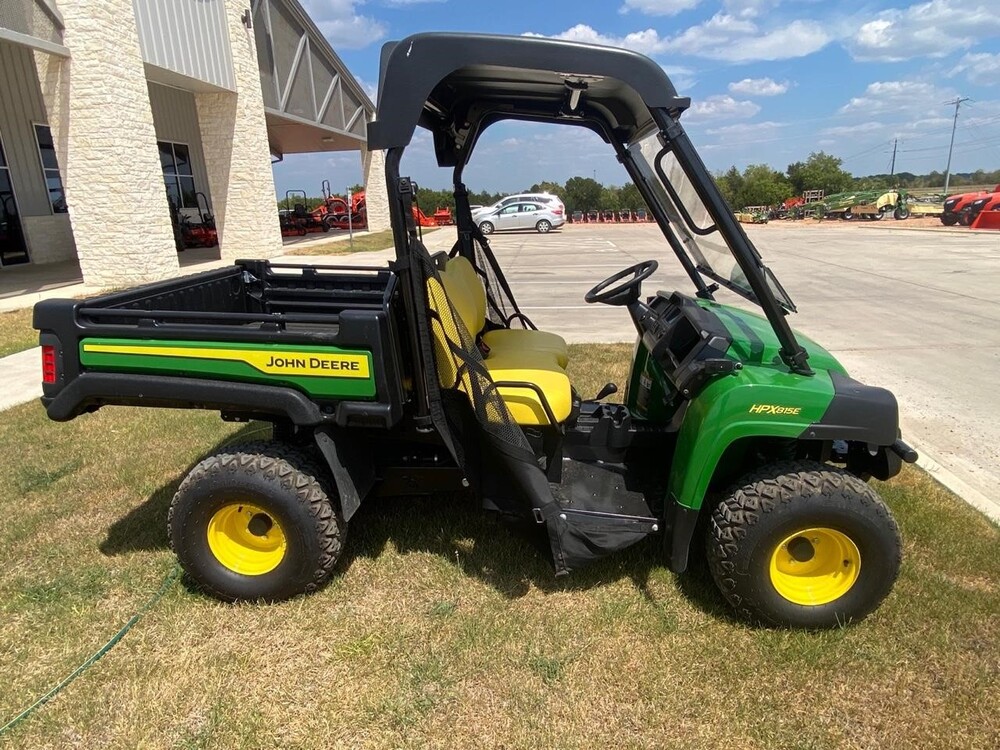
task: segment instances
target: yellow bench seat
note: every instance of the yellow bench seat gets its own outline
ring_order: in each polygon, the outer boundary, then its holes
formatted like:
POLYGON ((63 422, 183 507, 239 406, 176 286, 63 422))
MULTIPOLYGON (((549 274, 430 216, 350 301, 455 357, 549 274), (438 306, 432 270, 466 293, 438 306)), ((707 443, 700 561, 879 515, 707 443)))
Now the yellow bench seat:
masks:
POLYGON ((534 384, 542 393, 557 423, 561 423, 569 417, 572 407, 572 390, 569 378, 552 353, 536 351, 521 351, 511 354, 496 353, 492 351, 484 361, 492 379, 498 384, 498 392, 508 408, 514 421, 519 425, 542 426, 551 424, 539 394, 532 388, 521 386, 503 386, 503 382, 525 382, 534 384))
POLYGON ((565 340, 556 334, 544 331, 525 329, 499 329, 489 331, 483 334, 482 340, 489 349, 491 354, 504 355, 526 352, 541 352, 551 354, 555 357, 558 365, 564 369, 568 363, 568 348, 565 340))

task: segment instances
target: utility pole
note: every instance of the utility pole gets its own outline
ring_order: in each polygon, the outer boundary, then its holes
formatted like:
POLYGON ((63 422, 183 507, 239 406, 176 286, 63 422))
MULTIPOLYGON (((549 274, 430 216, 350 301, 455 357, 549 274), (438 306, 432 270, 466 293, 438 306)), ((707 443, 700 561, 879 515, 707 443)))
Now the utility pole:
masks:
POLYGON ((956 97, 955 101, 945 102, 946 106, 954 104, 955 108, 951 138, 949 149, 948 160, 945 175, 944 193, 947 195, 950 181, 950 167, 955 133, 957 126, 957 118, 959 113, 959 109, 962 103, 970 99, 967 97, 956 97))
POLYGON ((894 169, 896 157, 898 139, 894 139, 894 143, 890 171, 890 177, 894 176, 894 169))

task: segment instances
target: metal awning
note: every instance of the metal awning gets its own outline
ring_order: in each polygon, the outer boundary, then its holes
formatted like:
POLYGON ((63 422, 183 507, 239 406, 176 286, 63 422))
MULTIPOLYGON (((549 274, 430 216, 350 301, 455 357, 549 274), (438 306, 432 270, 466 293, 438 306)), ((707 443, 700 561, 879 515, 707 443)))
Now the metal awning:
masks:
POLYGON ((70 57, 69 51, 63 44, 64 21, 53 0, 0 0, 0 39, 64 57, 70 57))
POLYGON ((269 140, 272 153, 280 158, 283 154, 357 150, 366 145, 368 121, 375 115, 373 103, 296 0, 253 0, 252 19, 256 43, 269 140))

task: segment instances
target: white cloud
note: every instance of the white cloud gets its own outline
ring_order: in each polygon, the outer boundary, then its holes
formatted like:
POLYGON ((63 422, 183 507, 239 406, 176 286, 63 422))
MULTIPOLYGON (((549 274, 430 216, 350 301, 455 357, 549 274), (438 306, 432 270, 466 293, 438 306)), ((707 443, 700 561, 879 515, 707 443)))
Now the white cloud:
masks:
POLYGON ((861 113, 869 116, 884 113, 901 115, 909 113, 914 114, 928 112, 941 105, 953 93, 928 82, 916 81, 887 81, 870 83, 862 96, 852 98, 840 110, 841 114, 861 113))
POLYGON ((904 8, 882 11, 876 18, 862 25, 847 44, 854 59, 868 61, 901 61, 923 56, 941 57, 960 49, 967 49, 980 41, 1000 35, 1000 16, 995 7, 982 2, 957 5, 949 0, 933 0, 904 8))
POLYGON ((706 134, 736 141, 743 144, 748 141, 769 140, 777 136, 779 130, 785 127, 786 123, 770 121, 749 123, 738 123, 706 129, 706 134))
POLYGON ((671 65, 662 65, 663 70, 665 71, 676 89, 679 92, 689 89, 697 83, 696 71, 688 67, 671 65))
POLYGON ((949 75, 954 76, 963 72, 968 82, 985 86, 996 85, 1000 78, 1000 54, 980 53, 974 53, 965 55, 951 71, 949 75))
POLYGON ((684 122, 700 122, 721 119, 747 119, 757 114, 761 108, 756 103, 746 100, 737 100, 728 95, 713 95, 694 103, 684 115, 684 122))
POLYGON ((795 20, 783 26, 764 31, 751 18, 719 13, 700 24, 691 27, 663 43, 664 50, 731 62, 747 62, 757 60, 775 60, 801 57, 817 51, 830 42, 832 37, 818 22, 795 20))
POLYGON ((790 87, 790 83, 786 81, 779 83, 768 77, 757 79, 746 78, 735 82, 730 83, 728 87, 730 92, 750 96, 774 96, 786 93, 790 87))
POLYGON ((606 46, 621 47, 649 55, 663 51, 663 40, 655 29, 650 28, 642 31, 629 33, 623 37, 619 37, 601 34, 587 24, 578 24, 563 32, 553 35, 545 35, 527 31, 523 36, 546 37, 606 46))
POLYGON ((685 10, 692 9, 700 4, 700 0, 625 0, 624 5, 619 9, 622 14, 635 10, 648 15, 667 16, 675 15, 685 10))
POLYGON ((822 136, 853 136, 884 129, 885 127, 882 123, 875 121, 870 121, 852 125, 836 126, 822 129, 818 132, 822 136))
MULTIPOLYGON (((801 57, 819 50, 832 40, 831 36, 818 22, 797 20, 771 30, 763 30, 751 19, 718 13, 702 23, 691 27, 673 37, 663 37, 654 27, 620 36, 605 35, 586 24, 578 24, 563 32, 552 37, 586 43, 622 47, 648 55, 678 53, 731 62, 747 62, 757 60, 775 60, 801 57)), ((529 31, 526 36, 544 36, 529 31)))
POLYGON ((770 10, 781 4, 781 0, 724 0, 722 4, 726 11, 739 17, 746 18, 754 18, 760 15, 766 10, 770 10))
POLYGON ((335 50, 339 48, 354 49, 362 48, 384 37, 386 33, 386 26, 374 18, 358 13, 358 6, 363 5, 363 0, 300 0, 303 7, 335 50))

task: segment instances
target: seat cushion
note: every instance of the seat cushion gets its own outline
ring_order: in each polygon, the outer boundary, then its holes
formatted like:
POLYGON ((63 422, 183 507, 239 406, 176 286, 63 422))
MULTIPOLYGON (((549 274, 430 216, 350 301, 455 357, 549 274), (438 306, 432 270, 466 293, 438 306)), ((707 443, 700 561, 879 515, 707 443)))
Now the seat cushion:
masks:
POLYGON ((538 394, 533 388, 522 386, 504 386, 503 382, 525 382, 533 384, 540 389, 557 423, 561 423, 567 419, 572 409, 572 393, 570 380, 552 352, 539 351, 520 351, 513 355, 491 352, 484 362, 515 422, 520 425, 547 425, 552 424, 538 394))
POLYGON ((486 332, 481 339, 490 350, 498 355, 511 355, 523 352, 545 352, 554 355, 560 367, 565 368, 568 362, 568 352, 567 345, 564 339, 556 334, 544 331, 524 329, 499 329, 486 332))

